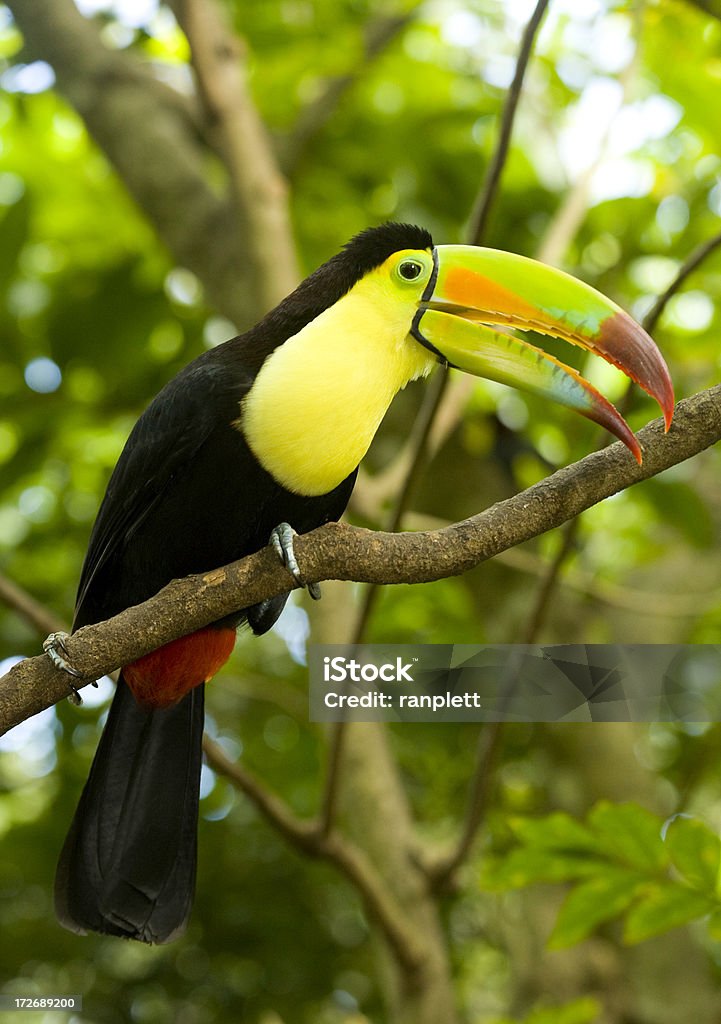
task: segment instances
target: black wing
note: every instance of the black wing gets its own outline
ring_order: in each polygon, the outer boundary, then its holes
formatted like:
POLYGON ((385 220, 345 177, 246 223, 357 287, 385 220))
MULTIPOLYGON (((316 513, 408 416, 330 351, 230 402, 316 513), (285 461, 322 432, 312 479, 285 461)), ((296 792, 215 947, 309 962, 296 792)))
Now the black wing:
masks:
POLYGON ((253 379, 238 372, 237 366, 229 374, 228 369, 201 356, 166 385, 147 408, 134 427, 113 472, 92 531, 79 583, 74 628, 94 620, 93 597, 94 584, 141 527, 147 516, 158 503, 178 473, 194 459, 216 430, 229 427, 230 421, 239 415, 239 403, 253 379))

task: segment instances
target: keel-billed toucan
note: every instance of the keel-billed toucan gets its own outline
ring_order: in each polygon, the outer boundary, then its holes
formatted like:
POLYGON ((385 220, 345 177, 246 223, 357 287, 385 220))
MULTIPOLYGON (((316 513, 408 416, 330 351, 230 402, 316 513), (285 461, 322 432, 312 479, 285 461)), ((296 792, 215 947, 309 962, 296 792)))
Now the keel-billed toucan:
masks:
MULTIPOLYGON (((171 579, 216 568, 263 547, 281 522, 302 533, 341 516, 353 487, 357 469, 395 393, 439 362, 551 397, 598 422, 619 437, 640 462, 640 445, 619 413, 576 372, 510 332, 528 329, 564 339, 597 353, 620 368, 660 403, 668 428, 673 410, 673 391, 667 368, 653 341, 627 314, 592 288, 560 272, 514 254, 460 245, 434 246, 427 231, 409 225, 389 224, 360 234, 306 280, 249 332, 197 357, 162 390, 139 419, 116 466, 95 523, 81 577, 74 628, 103 620, 154 595, 171 579)), ((246 622, 260 635, 279 617, 287 595, 256 605, 172 643, 124 667, 90 773, 59 861, 55 900, 60 921, 76 932, 94 931, 159 943, 178 937, 186 925, 193 899, 204 686, 231 655, 238 623, 246 622)), ((51 640, 47 650, 58 666, 73 670, 61 656, 62 640, 51 640)))

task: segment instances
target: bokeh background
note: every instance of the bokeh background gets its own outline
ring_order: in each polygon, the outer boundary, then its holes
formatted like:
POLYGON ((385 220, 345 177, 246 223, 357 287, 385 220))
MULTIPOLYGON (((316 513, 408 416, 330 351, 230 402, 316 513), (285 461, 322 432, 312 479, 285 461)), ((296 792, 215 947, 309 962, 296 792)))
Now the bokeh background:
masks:
MULTIPOLYGON (((134 420, 165 381, 191 358, 254 322, 294 270, 280 270, 265 292, 252 286, 263 274, 262 237, 236 194, 223 124, 210 117, 191 60, 183 7, 143 0, 11 0, 0 12, 0 572, 61 622, 70 622, 81 561, 102 491, 134 420), (188 167, 197 183, 183 193, 176 180, 188 167)), ((355 888, 335 868, 295 851, 226 777, 204 769, 197 904, 186 938, 158 949, 64 932, 53 920, 51 890, 55 861, 95 747, 111 686, 106 680, 79 709, 63 704, 0 739, 0 990, 12 994, 83 993, 86 1007, 74 1021, 242 1021, 251 1024, 423 1024, 397 991, 398 969, 355 888)), ((439 242, 463 241, 495 144, 522 33, 535 5, 524 0, 427 0, 418 4, 347 0, 232 0, 217 7, 236 43, 246 113, 262 131, 243 158, 266 160, 287 188, 286 264, 303 275, 330 256, 356 231, 391 218, 424 224, 439 242)), ((721 3, 684 0, 552 0, 536 41, 485 243, 544 259, 590 281, 641 319, 696 247, 721 231, 721 3)), ((433 895, 434 953, 454 988, 450 1023, 659 1024, 721 1020, 721 944, 702 919, 629 946, 616 919, 556 950, 546 945, 567 889, 560 884, 503 889, 482 881, 491 852, 502 858, 518 838, 511 823, 560 811, 582 818, 600 800, 644 806, 660 822, 679 812, 721 832, 721 730, 717 724, 636 725, 508 727, 496 743, 481 834, 451 891, 433 895)), ((721 625, 719 452, 713 450, 588 511, 569 543, 557 582, 538 598, 563 539, 552 532, 456 580, 385 590, 378 595, 363 636, 383 642, 445 642, 716 643, 721 625)), ((300 597, 270 636, 242 642, 209 693, 208 731, 301 817, 312 816, 321 798, 329 738, 307 717, 305 656, 308 637, 337 642, 352 636, 364 598, 361 587, 330 585, 317 609, 300 597)), ((406 526, 442 524, 472 514, 587 453, 600 440, 593 427, 569 413, 487 382, 451 381, 436 421, 431 457, 415 490, 406 526)), ((383 869, 407 850, 409 833, 427 857, 453 843, 463 820, 479 729, 469 725, 406 725, 350 744, 340 826, 383 869), (377 793, 393 793, 390 811, 377 793)), ((668 304, 655 332, 681 397, 719 381, 721 254, 710 255, 668 304)), ((425 390, 415 384, 396 401, 367 459, 348 518, 382 527, 408 468, 409 434, 425 390)), ((20 656, 38 653, 41 634, 9 590, 0 602, 0 675, 20 656)), ((612 398, 622 399, 624 383, 612 370, 575 361, 612 398)), ((651 402, 635 393, 628 417, 636 428, 656 414, 651 402)), ((414 898, 396 878, 384 878, 412 922, 414 898)), ((201 21, 217 0, 194 0, 201 21)), ((717 848, 704 837, 713 874, 717 848)))

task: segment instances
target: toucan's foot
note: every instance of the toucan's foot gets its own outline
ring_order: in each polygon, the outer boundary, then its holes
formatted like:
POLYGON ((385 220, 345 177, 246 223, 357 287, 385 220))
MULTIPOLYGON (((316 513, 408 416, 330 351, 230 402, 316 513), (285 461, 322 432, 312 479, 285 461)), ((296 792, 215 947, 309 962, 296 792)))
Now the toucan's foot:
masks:
POLYGON ((294 551, 293 538, 298 534, 287 522, 282 522, 271 532, 270 541, 280 560, 291 574, 298 585, 307 589, 312 599, 317 600, 321 599, 321 589, 318 582, 306 583, 303 578, 294 551))
MULTIPOLYGON (((43 651, 48 656, 55 667, 74 678, 82 678, 82 674, 72 666, 64 655, 68 655, 66 643, 69 634, 59 631, 50 634, 43 642, 43 651)), ((71 692, 67 698, 74 704, 81 705, 83 701, 78 688, 70 682, 68 684, 71 692)))

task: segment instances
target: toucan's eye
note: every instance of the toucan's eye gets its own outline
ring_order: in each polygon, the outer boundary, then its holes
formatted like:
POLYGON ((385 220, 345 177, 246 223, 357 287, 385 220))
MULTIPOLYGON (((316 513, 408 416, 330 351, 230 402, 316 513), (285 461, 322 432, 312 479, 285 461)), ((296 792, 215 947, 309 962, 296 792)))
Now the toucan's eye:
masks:
POLYGON ((398 271, 400 277, 407 281, 415 281, 423 272, 423 265, 419 262, 415 260, 404 260, 399 264, 398 271))

